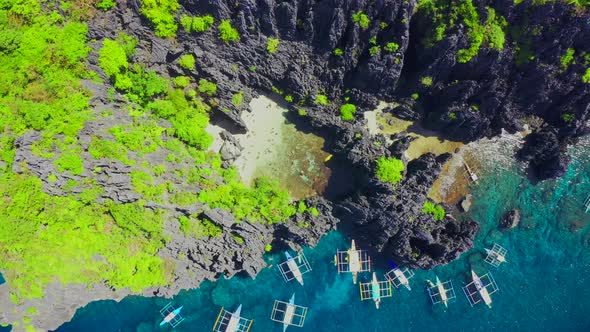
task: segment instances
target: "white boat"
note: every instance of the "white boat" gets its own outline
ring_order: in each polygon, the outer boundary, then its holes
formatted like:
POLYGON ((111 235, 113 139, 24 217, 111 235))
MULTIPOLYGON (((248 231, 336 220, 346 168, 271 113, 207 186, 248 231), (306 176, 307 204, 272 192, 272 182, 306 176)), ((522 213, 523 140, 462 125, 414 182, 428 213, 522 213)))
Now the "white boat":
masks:
POLYGON ((233 313, 232 314, 228 323, 225 331, 228 332, 234 332, 238 331, 240 321, 240 317, 242 305, 240 304, 235 312, 233 313))
POLYGON ((304 280, 303 282, 302 274, 297 263, 293 257, 287 252, 285 252, 285 254, 287 261, 287 265, 289 269, 293 274, 294 278, 302 285, 304 285, 304 280))
POLYGON ((447 291, 446 290, 443 284, 439 279, 437 275, 436 278, 436 286, 440 295, 441 299, 441 302, 446 306, 444 307, 448 307, 447 303, 448 301, 447 291))
POLYGON ((411 291, 411 288, 409 284, 409 281, 404 274, 399 268, 393 270, 394 275, 396 276, 399 281, 401 285, 405 286, 407 289, 411 291))
POLYGON ((483 285, 478 275, 472 270, 471 271, 471 272, 474 284, 482 299, 486 305, 490 308, 491 308, 492 301, 487 289, 483 285))
POLYGON ((295 309, 294 298, 295 294, 292 294, 292 295, 287 306, 284 314, 283 327, 283 331, 285 332, 287 329, 289 325, 291 325, 295 311, 295 309))
POLYGON ((505 256, 502 255, 497 252, 490 249, 484 248, 487 254, 492 256, 501 263, 507 262, 505 256))
POLYGON ((375 304, 377 310, 380 306, 381 296, 381 288, 380 284, 377 279, 376 273, 374 271, 372 280, 371 285, 372 298, 375 304))
POLYGON ((353 283, 356 284, 357 282, 357 276, 359 271, 361 271, 360 257, 359 253, 356 249, 355 242, 356 241, 352 240, 351 247, 348 251, 348 261, 350 268, 350 270, 353 276, 353 283))

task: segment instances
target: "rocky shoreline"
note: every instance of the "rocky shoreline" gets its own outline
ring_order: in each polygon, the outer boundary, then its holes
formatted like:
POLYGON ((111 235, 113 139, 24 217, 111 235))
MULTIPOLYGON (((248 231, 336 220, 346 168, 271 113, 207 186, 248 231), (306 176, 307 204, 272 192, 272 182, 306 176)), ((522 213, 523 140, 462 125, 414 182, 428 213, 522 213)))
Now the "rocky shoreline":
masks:
MULTIPOLYGON (((515 46, 511 45, 500 51, 485 48, 468 64, 457 63, 455 53, 469 41, 461 29, 452 30, 444 40, 430 49, 420 43, 425 18, 416 9, 416 1, 320 1, 277 2, 273 0, 232 2, 226 1, 181 1, 180 14, 198 15, 211 14, 218 20, 229 18, 240 33, 240 41, 229 46, 220 42, 215 31, 196 34, 179 30, 176 39, 162 39, 154 36, 149 23, 141 14, 139 0, 130 0, 105 13, 100 12, 89 25, 88 40, 96 40, 93 46, 98 49, 103 38, 114 38, 122 31, 139 39, 134 60, 167 77, 183 75, 196 79, 205 78, 218 84, 219 106, 212 110, 212 121, 234 134, 248 131, 241 117, 247 106, 237 107, 230 102, 232 95, 243 91, 245 106, 259 92, 281 92, 295 100, 290 109, 297 122, 326 139, 325 149, 335 156, 328 163, 343 169, 344 174, 330 179, 334 195, 307 199, 307 205, 318 208, 319 218, 313 218, 307 211, 282 224, 267 226, 254 223, 237 223, 229 212, 219 209, 204 211, 203 217, 223 228, 223 235, 206 241, 196 241, 181 234, 177 223, 166 222, 166 232, 171 238, 158 255, 164 258, 186 256, 177 262, 172 285, 146 290, 144 296, 172 296, 183 289, 196 288, 202 281, 243 274, 255 277, 266 265, 262 257, 267 239, 272 238, 273 249, 314 245, 322 235, 337 228, 356 239, 359 244, 411 268, 427 269, 450 262, 472 247, 478 225, 475 221, 458 219, 449 214, 439 221, 421 211, 429 191, 449 156, 428 154, 407 162, 403 180, 395 186, 379 182, 374 173, 374 160, 382 156, 402 157, 412 138, 401 135, 389 138, 369 134, 362 112, 374 109, 380 100, 399 102, 399 106, 385 111, 417 122, 449 139, 467 142, 500 134, 502 128, 512 132, 522 129, 524 123, 539 123, 517 155, 529 163, 536 179, 558 177, 568 165, 563 153, 566 146, 590 131, 590 85, 571 79, 575 66, 566 73, 559 73, 558 58, 569 46, 589 53, 590 27, 581 16, 572 15, 572 9, 560 2, 534 7, 524 3, 516 7, 512 1, 502 3, 503 13, 509 24, 516 24, 526 12, 530 21, 523 29, 532 29, 548 17, 553 17, 556 30, 538 35, 534 41, 536 58, 522 67, 515 64, 515 46), (393 41, 399 45, 398 51, 370 56, 370 37, 376 35, 382 41, 393 41), (337 110, 345 98, 359 108, 353 121, 342 121, 337 110), (366 30, 351 21, 349 14, 361 10, 373 21, 366 30), (191 71, 178 65, 180 55, 192 53, 197 60, 197 67, 191 71), (277 53, 269 54, 266 50, 267 37, 277 37, 280 41, 277 53), (313 96, 324 93, 331 102, 327 105, 315 105, 313 96), (418 78, 429 76, 435 82, 426 88, 418 78), (231 237, 242 237, 248 250, 244 250, 231 237), (573 114, 573 120, 563 121, 562 114, 573 114), (341 56, 333 55, 336 48, 345 50, 341 56), (298 116, 299 109, 305 109, 306 116, 298 116), (413 93, 420 94, 418 99, 409 97, 413 93)), ((21 309, 33 304, 40 310, 33 325, 46 330, 55 329, 74 314, 76 309, 98 299, 114 298, 119 299, 132 292, 99 286, 95 290, 82 291, 79 285, 59 286, 41 300, 25 301, 21 309)), ((85 169, 101 166, 104 176, 105 196, 117 202, 131 202, 140 198, 131 190, 127 168, 122 164, 103 164, 99 161, 85 169)), ((29 153, 36 133, 18 139, 14 167, 25 161, 31 172, 46 181, 51 166, 29 153)), ((121 107, 124 99, 107 100, 105 88, 92 87, 94 108, 121 107)), ((189 209, 148 203, 147 207, 165 209, 174 217, 204 210, 202 205, 189 209)), ((14 321, 22 311, 1 310, 0 322, 14 321)), ((48 193, 60 195, 60 183, 69 180, 64 178, 51 185, 46 182, 44 188, 48 193)), ((97 54, 92 52, 89 67, 99 72, 97 54)), ((81 140, 94 129, 90 123, 81 133, 81 140)))

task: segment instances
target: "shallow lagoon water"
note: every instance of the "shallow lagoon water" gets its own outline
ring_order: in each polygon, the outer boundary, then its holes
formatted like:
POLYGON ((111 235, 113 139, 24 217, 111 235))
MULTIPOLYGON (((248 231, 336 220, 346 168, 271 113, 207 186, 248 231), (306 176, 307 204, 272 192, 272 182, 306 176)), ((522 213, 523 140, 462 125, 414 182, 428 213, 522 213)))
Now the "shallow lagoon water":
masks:
MULTIPOLYGON (((243 316, 255 319, 251 331, 281 331, 281 326, 269 320, 274 299, 286 300, 295 291, 296 303, 310 307, 305 327, 288 329, 294 331, 396 331, 478 331, 502 330, 541 331, 590 331, 590 214, 583 213, 582 202, 590 192, 590 162, 587 147, 573 152, 574 160, 563 178, 532 185, 517 167, 502 170, 504 165, 491 166, 483 170, 481 183, 472 189, 476 202, 468 215, 482 224, 473 249, 462 255, 459 260, 431 271, 417 271, 411 282, 413 291, 395 290, 392 298, 383 299, 380 311, 370 301, 360 302, 358 285, 352 285, 351 275, 338 275, 333 264, 335 248, 346 248, 348 241, 341 233, 334 232, 324 237, 316 248, 304 250, 314 270, 304 276, 305 288, 294 283, 285 284, 275 267, 264 269, 256 279, 238 278, 205 283, 198 289, 182 292, 172 300, 183 307, 187 319, 175 331, 210 331, 221 306, 232 309, 241 303, 243 316), (460 287, 467 283, 470 267, 480 274, 491 271, 501 291, 492 295, 493 306, 490 310, 482 304, 471 308, 460 287), (427 297, 425 278, 433 279, 436 273, 443 281, 452 278, 457 297, 446 310, 441 306, 433 307, 427 297), (494 241, 508 248, 507 263, 496 269, 483 262, 483 247, 491 247, 494 241), (497 224, 502 215, 511 208, 520 208, 522 219, 520 225, 511 231, 498 231, 497 224)), ((104 301, 92 303, 78 311, 72 322, 65 324, 56 331, 150 331, 171 330, 157 326, 160 319, 158 310, 170 300, 159 298, 129 297, 120 302, 104 301)), ((270 263, 275 264, 278 256, 269 256, 270 263)), ((380 276, 384 272, 377 267, 380 276)))

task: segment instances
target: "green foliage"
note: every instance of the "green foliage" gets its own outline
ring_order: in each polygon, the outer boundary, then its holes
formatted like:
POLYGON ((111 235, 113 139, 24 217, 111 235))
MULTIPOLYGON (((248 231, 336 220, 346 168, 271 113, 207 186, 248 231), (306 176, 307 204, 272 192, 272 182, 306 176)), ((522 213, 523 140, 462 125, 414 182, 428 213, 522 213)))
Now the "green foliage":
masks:
POLYGON ((135 45, 137 41, 131 38, 120 37, 117 42, 109 39, 104 39, 103 46, 99 52, 99 63, 104 72, 114 81, 115 87, 119 90, 127 93, 127 98, 131 101, 144 105, 150 101, 155 97, 165 92, 167 88, 167 82, 152 71, 147 71, 142 67, 138 65, 129 66, 127 57, 133 53, 135 45))
POLYGON ((433 82, 433 78, 430 76, 425 76, 421 78, 420 81, 424 86, 429 87, 431 86, 433 82))
POLYGON ((235 239, 238 244, 244 244, 245 242, 245 240, 241 237, 239 235, 235 234, 232 233, 231 236, 234 240, 235 239))
POLYGON ((369 24, 370 24, 370 20, 366 14, 362 11, 357 11, 356 13, 352 15, 352 18, 353 22, 358 23, 361 28, 364 29, 368 28, 369 24))
POLYGON ((84 171, 83 162, 79 154, 79 151, 73 150, 66 150, 59 154, 58 158, 53 162, 59 172, 63 172, 68 171, 75 175, 80 175, 84 171))
POLYGON ((198 198, 196 194, 194 194, 189 192, 181 191, 176 193, 170 198, 170 202, 177 205, 193 205, 197 203, 198 202, 198 198))
POLYGON ((154 25, 156 37, 171 37, 175 35, 178 27, 176 23, 174 14, 179 8, 178 0, 144 0, 140 2, 142 3, 141 11, 146 18, 154 25))
POLYGON ((286 96, 285 97, 285 101, 289 102, 290 103, 294 102, 293 101, 293 97, 292 95, 288 95, 286 96))
POLYGON ((335 50, 334 48, 333 54, 336 56, 342 56, 344 52, 341 48, 336 48, 335 50))
POLYGON ((111 127, 109 131, 115 138, 117 142, 122 144, 127 149, 137 152, 147 153, 156 151, 163 143, 161 137, 165 129, 157 124, 155 120, 147 118, 135 120, 132 125, 120 125, 111 127))
POLYGON ((568 123, 573 121, 575 118, 575 116, 573 114, 569 113, 565 113, 561 115, 562 120, 563 120, 568 123))
POLYGON ((571 63, 575 63, 574 58, 575 50, 571 48, 569 48, 565 51, 567 52, 561 57, 560 61, 562 68, 564 71, 567 70, 567 69, 571 63))
POLYGON ((443 220, 446 214, 446 213, 443 207, 439 205, 435 205, 435 204, 429 201, 425 201, 425 202, 421 211, 422 213, 431 214, 437 222, 438 221, 443 220))
POLYGON ((272 245, 270 244, 266 244, 265 247, 265 252, 271 252, 272 250, 272 245))
POLYGON ((216 94, 217 90, 217 86, 216 84, 205 79, 200 79, 199 82, 198 88, 199 92, 207 94, 209 96, 216 94))
POLYGON ((487 7, 488 11, 488 16, 484 25, 485 29, 484 42, 488 42, 487 43, 489 47, 498 50, 503 50, 505 42, 505 34, 504 29, 508 24, 504 17, 500 16, 496 16, 495 10, 493 8, 487 7))
POLYGON ((371 57, 373 57, 378 54, 380 54, 381 48, 379 45, 377 45, 369 48, 369 52, 371 57))
POLYGON ((208 30, 213 26, 214 22, 214 17, 211 15, 205 15, 203 16, 197 16, 193 18, 192 26, 192 30, 195 31, 200 32, 204 32, 208 30))
POLYGON ((124 51, 128 58, 132 57, 135 53, 135 48, 139 42, 139 41, 136 37, 128 35, 124 32, 120 32, 115 40, 124 51))
POLYGON ((254 72, 256 72, 257 68, 257 66, 253 65, 252 65, 248 67, 249 71, 254 72))
POLYGON ((346 121, 350 121, 354 120, 354 114, 357 110, 355 105, 353 104, 349 103, 345 104, 340 107, 340 111, 341 119, 346 121))
POLYGON ((392 158, 380 157, 376 162, 376 174, 379 179, 383 182, 387 182, 393 184, 395 184, 401 181, 403 173, 405 167, 402 161, 396 158, 390 157, 392 158))
POLYGON ((307 210, 315 217, 319 216, 319 213, 317 209, 318 208, 312 207, 307 210))
POLYGON ((411 96, 412 99, 417 100, 419 99, 419 94, 417 93, 413 93, 411 96))
POLYGON ((373 45, 377 45, 377 36, 373 36, 369 39, 369 43, 373 45))
POLYGON ((22 2, 6 1, 0 5, 0 92, 0 158, 11 168, 14 155, 14 139, 29 129, 42 131, 44 137, 50 138, 57 134, 73 137, 77 134, 91 114, 88 108, 89 94, 80 84, 80 78, 87 76, 84 61, 90 50, 86 43, 87 26, 81 23, 65 22, 58 16, 46 16, 40 12, 40 7, 37 1, 22 2))
POLYGON ((585 83, 590 83, 590 68, 587 68, 583 76, 582 77, 582 81, 585 83))
POLYGON ((156 185, 154 178, 149 174, 145 172, 137 170, 133 170, 130 175, 131 179, 131 183, 134 191, 142 195, 144 199, 152 201, 160 202, 163 194, 165 190, 165 185, 163 184, 156 185))
POLYGON ((188 217, 181 215, 179 219, 180 228, 183 233, 198 239, 199 238, 217 237, 222 235, 223 231, 221 227, 208 220, 201 220, 197 218, 197 216, 192 215, 188 217))
POLYGON ((117 3, 113 0, 100 0, 96 3, 96 7, 101 10, 106 11, 115 6, 116 4, 117 3))
POLYGON ((463 15, 464 21, 468 29, 467 34, 470 41, 469 48, 459 50, 457 56, 458 62, 465 63, 469 61, 478 54, 482 43, 487 42, 488 46, 495 49, 500 50, 504 49, 505 35, 503 28, 508 25, 506 21, 501 15, 496 18, 495 9, 487 7, 488 11, 488 17, 484 25, 480 24, 478 14, 475 7, 470 0, 463 0, 464 1, 459 7, 459 14, 463 15))
POLYGON ((284 91, 275 86, 272 86, 271 89, 273 92, 279 95, 283 95, 284 93, 284 91))
POLYGON ((174 85, 179 88, 183 88, 187 87, 190 83, 190 78, 186 76, 178 76, 173 79, 173 81, 174 85))
POLYGON ((301 116, 306 116, 308 115, 306 111, 307 110, 302 109, 298 109, 298 115, 301 116))
POLYGON ((218 27, 219 31, 219 37, 227 44, 231 42, 234 42, 239 40, 240 36, 239 37, 239 32, 231 25, 231 21, 229 20, 222 20, 218 27))
POLYGON ((314 103, 317 105, 321 105, 326 106, 329 104, 327 96, 322 94, 317 94, 315 97, 314 103))
POLYGON ((88 147, 88 151, 94 159, 110 158, 121 161, 125 164, 129 165, 133 165, 134 161, 129 159, 127 156, 127 148, 122 144, 118 142, 109 140, 103 140, 93 137, 88 147))
POLYGON ((398 51, 396 50, 399 50, 399 45, 397 43, 393 42, 389 42, 385 45, 384 49, 388 52, 391 53, 398 51))
POLYGON ((239 220, 246 219, 252 222, 258 222, 271 224, 281 222, 295 214, 296 208, 292 205, 287 191, 279 187, 278 182, 263 178, 259 178, 254 181, 252 188, 248 189, 239 179, 236 175, 232 175, 227 182, 213 189, 204 189, 199 194, 199 200, 213 208, 224 208, 229 210, 239 220))
POLYGON ((267 41, 267 45, 266 49, 268 53, 273 54, 277 52, 279 43, 279 39, 275 38, 268 38, 267 41))
POLYGON ((213 139, 205 130, 209 122, 207 111, 202 103, 198 102, 192 103, 188 102, 182 90, 169 90, 166 100, 158 100, 147 105, 147 109, 152 111, 156 115, 172 122, 174 129, 174 133, 180 140, 189 145, 201 149, 205 149, 212 143, 213 139))
POLYGON ((300 213, 304 213, 307 209, 307 205, 306 207, 305 201, 300 201, 297 206, 297 213, 302 214, 300 213))
POLYGON ((431 47, 436 43, 444 38, 448 29, 463 24, 467 29, 467 35, 469 42, 469 46, 464 49, 460 49, 457 54, 457 60, 461 63, 465 63, 469 61, 478 54, 482 45, 499 50, 504 49, 505 39, 505 34, 504 29, 508 25, 504 17, 496 15, 494 8, 487 7, 488 13, 486 21, 482 24, 477 9, 472 0, 461 0, 457 1, 445 0, 421 0, 418 7, 422 16, 432 18, 430 29, 433 31, 426 36, 422 43, 427 47, 431 47))
POLYGON ((195 59, 193 55, 191 54, 186 54, 180 57, 179 64, 182 68, 189 70, 193 70, 195 66, 195 59))
POLYGON ((199 16, 193 17, 185 15, 182 15, 180 20, 181 24, 186 32, 190 33, 190 32, 194 31, 202 33, 208 30, 213 26, 214 22, 214 16, 210 15, 199 16))
POLYGON ((44 288, 52 282, 69 283, 97 283, 105 281, 109 285, 120 288, 128 286, 137 293, 146 287, 167 285, 162 269, 161 260, 155 253, 162 245, 162 214, 146 210, 137 204, 118 205, 111 203, 103 205, 81 202, 72 197, 51 196, 43 192, 41 180, 28 175, 2 174, 0 179, 0 228, 0 266, 14 300, 42 297, 44 288))
POLYGON ((232 95, 232 99, 231 100, 232 104, 238 108, 241 106, 243 99, 244 93, 245 92, 241 91, 237 93, 232 95))

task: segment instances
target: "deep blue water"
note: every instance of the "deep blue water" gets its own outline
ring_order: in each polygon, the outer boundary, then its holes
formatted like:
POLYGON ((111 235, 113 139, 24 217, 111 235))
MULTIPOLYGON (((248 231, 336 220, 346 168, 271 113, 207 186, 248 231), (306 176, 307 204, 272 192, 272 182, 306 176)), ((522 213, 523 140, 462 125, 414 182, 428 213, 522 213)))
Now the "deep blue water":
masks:
MULTIPOLYGON (((492 330, 551 331, 590 331, 590 214, 583 213, 582 202, 590 192, 590 161, 583 155, 575 158, 563 179, 532 185, 517 169, 503 170, 499 167, 488 169, 477 187, 473 188, 475 202, 469 216, 481 223, 481 229, 476 238, 475 248, 451 264, 428 271, 418 271, 411 281, 413 291, 395 290, 392 298, 383 299, 380 310, 376 310, 371 301, 360 302, 358 285, 352 285, 351 275, 337 275, 332 259, 336 248, 346 249, 349 241, 336 231, 324 237, 316 248, 304 250, 314 269, 304 276, 306 287, 294 283, 285 284, 275 267, 265 269, 255 280, 240 278, 204 283, 199 289, 182 292, 172 300, 175 304, 184 305, 185 321, 174 330, 179 331, 210 331, 221 306, 232 309, 241 303, 243 316, 255 319, 251 331, 281 331, 281 326, 269 320, 274 299, 287 300, 294 291, 297 303, 310 307, 304 328, 290 328, 289 331, 338 331, 342 332, 363 331, 488 331, 492 330), (490 309, 481 304, 471 308, 460 288, 469 280, 468 273, 471 268, 481 274, 491 270, 500 290, 492 296, 494 306, 490 309), (441 306, 433 307, 427 295, 425 278, 433 279, 435 272, 443 280, 452 278, 457 298, 446 310, 441 306), (508 249, 507 263, 496 269, 483 262, 483 247, 490 247, 495 241, 508 249), (522 215, 521 225, 511 231, 498 231, 497 224, 502 215, 511 208, 519 208, 522 215)), ((73 320, 59 328, 59 332, 80 331, 151 331, 170 330, 157 326, 160 319, 158 311, 169 299, 136 297, 128 297, 119 303, 112 301, 95 302, 79 310, 73 320)), ((269 256, 273 264, 278 258, 269 256)))

